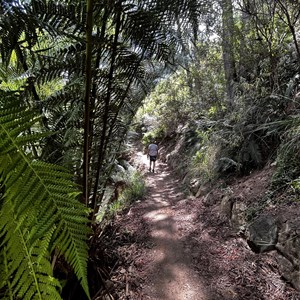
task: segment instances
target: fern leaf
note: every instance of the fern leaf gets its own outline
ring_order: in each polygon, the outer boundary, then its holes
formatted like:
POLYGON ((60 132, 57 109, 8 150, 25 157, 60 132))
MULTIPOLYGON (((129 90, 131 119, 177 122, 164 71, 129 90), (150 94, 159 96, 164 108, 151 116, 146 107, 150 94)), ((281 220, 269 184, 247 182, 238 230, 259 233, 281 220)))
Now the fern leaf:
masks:
POLYGON ((5 232, 6 234, 4 241, 5 243, 4 253, 6 270, 6 278, 11 279, 7 284, 9 285, 11 294, 10 295, 11 299, 19 298, 24 300, 31 299, 50 299, 48 300, 60 299, 59 291, 61 288, 59 283, 52 275, 52 271, 49 259, 48 247, 49 243, 49 236, 53 235, 53 230, 49 232, 43 239, 37 241, 31 245, 28 240, 28 228, 20 226, 19 221, 16 217, 11 201, 4 200, 1 210, 1 220, 0 224, 1 232, 1 237, 5 232))
MULTIPOLYGON (((4 190, 3 198, 0 204, 1 211, 0 230, 0 236, 7 251, 5 255, 9 272, 6 279, 13 278, 12 282, 4 284, 11 287, 14 295, 22 299, 60 299, 58 295, 58 282, 53 278, 50 263, 50 253, 57 247, 73 268, 87 295, 89 295, 87 277, 87 236, 89 232, 87 225, 87 210, 77 199, 78 191, 72 180, 72 176, 64 168, 39 161, 33 160, 24 150, 28 142, 35 142, 38 135, 25 135, 26 130, 37 121, 35 114, 22 107, 18 109, 13 105, 12 109, 0 109, 0 180, 3 184, 4 190)), ((16 104, 16 100, 8 105, 16 104)))

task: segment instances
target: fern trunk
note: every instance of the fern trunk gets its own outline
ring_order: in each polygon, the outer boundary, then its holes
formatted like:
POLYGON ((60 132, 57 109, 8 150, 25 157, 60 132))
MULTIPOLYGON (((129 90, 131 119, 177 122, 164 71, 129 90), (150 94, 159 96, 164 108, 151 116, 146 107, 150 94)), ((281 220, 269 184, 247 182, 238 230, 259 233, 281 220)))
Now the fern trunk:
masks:
POLYGON ((120 6, 117 12, 115 30, 115 34, 113 44, 112 55, 111 57, 110 68, 108 76, 108 80, 107 91, 105 99, 105 105, 103 117, 103 125, 101 133, 99 150, 99 154, 98 158, 96 175, 95 180, 93 192, 93 196, 91 206, 94 209, 93 216, 95 215, 96 205, 96 199, 99 181, 102 164, 105 156, 105 149, 106 139, 108 139, 107 132, 108 126, 109 112, 109 108, 112 90, 114 70, 115 70, 115 63, 118 45, 118 40, 120 31, 121 23, 121 8, 120 6))
POLYGON ((90 129, 90 112, 91 108, 90 101, 92 81, 92 53, 93 45, 92 40, 93 18, 93 0, 87 0, 87 11, 86 28, 87 26, 86 33, 86 66, 85 73, 86 77, 85 92, 85 101, 84 99, 85 104, 84 123, 84 147, 83 170, 83 193, 84 199, 86 206, 88 206, 89 198, 89 151, 90 129))

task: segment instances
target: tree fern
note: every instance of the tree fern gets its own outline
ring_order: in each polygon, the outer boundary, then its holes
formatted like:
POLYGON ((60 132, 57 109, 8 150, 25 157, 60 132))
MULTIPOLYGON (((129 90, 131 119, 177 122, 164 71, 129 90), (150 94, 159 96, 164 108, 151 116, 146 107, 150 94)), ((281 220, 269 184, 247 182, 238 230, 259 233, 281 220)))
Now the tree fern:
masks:
POLYGON ((49 244, 49 240, 53 232, 50 231, 44 238, 36 241, 32 245, 28 239, 29 232, 27 228, 20 225, 12 204, 10 201, 6 201, 1 210, 1 219, 6 223, 3 229, 8 233, 5 238, 6 245, 3 250, 5 265, 6 276, 1 279, 1 283, 7 283, 7 295, 1 296, 5 299, 60 299, 59 290, 61 289, 58 281, 52 275, 51 265, 48 258, 49 254, 47 249, 49 244))
POLYGON ((72 182, 72 176, 64 168, 32 159, 27 146, 29 141, 34 144, 44 134, 25 135, 24 133, 38 120, 33 112, 27 109, 12 97, 7 97, 0 107, 0 180, 3 193, 0 204, 0 238, 2 251, 1 268, 8 271, 1 273, 0 286, 9 292, 3 296, 9 299, 19 298, 24 299, 59 299, 59 282, 53 278, 50 261, 50 254, 54 249, 58 249, 72 266, 85 291, 88 296, 87 269, 87 236, 88 232, 87 221, 87 212, 84 206, 77 200, 78 190, 72 182))
POLYGON ((180 17, 182 24, 188 24, 183 20, 188 19, 196 22, 198 1, 180 0, 172 3, 168 0, 126 1, 95 1, 90 15, 94 20, 90 37, 91 54, 90 67, 85 70, 86 48, 85 34, 87 29, 86 20, 91 22, 92 18, 87 17, 86 1, 46 1, 38 0, 22 1, 12 0, 5 3, 4 11, 6 18, 0 19, 0 51, 3 64, 10 66, 10 57, 18 53, 17 57, 20 75, 28 70, 30 78, 23 87, 27 92, 25 100, 39 108, 46 121, 43 125, 59 133, 48 138, 44 144, 40 144, 43 156, 49 162, 57 162, 73 167, 77 182, 91 182, 89 195, 84 195, 88 199, 102 199, 96 195, 106 181, 99 182, 98 177, 109 169, 115 154, 111 155, 111 149, 118 149, 118 144, 122 143, 130 119, 142 99, 139 95, 148 91, 153 86, 155 77, 153 71, 168 61, 172 61, 178 45, 178 39, 174 33, 174 17, 180 17), (90 150, 82 171, 82 148, 69 142, 70 133, 82 141, 86 135, 85 148, 90 150), (43 97, 42 93, 43 85, 54 81, 61 81, 62 87, 43 97), (90 87, 84 90, 92 93, 84 106, 82 86, 89 71, 92 75, 90 87), (83 134, 83 113, 86 108, 86 119, 90 117, 90 124, 85 124, 86 130, 83 134), (189 8, 193 11, 193 17, 188 13, 189 8), (74 114, 74 107, 81 113, 74 114), (85 172, 92 176, 85 176, 85 172), (97 177, 95 181, 93 175, 97 177))

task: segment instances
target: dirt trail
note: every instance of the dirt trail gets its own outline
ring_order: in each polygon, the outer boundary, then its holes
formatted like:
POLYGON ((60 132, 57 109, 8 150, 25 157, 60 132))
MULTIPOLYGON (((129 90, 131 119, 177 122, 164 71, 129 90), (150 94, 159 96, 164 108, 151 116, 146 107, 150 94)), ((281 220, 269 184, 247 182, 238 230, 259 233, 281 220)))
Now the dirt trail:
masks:
MULTIPOLYGON (((189 248, 186 248, 182 240, 182 235, 181 230, 183 226, 187 226, 196 217, 192 211, 187 212, 175 213, 174 209, 177 204, 185 201, 186 196, 178 190, 179 182, 174 179, 169 169, 165 164, 158 162, 155 173, 146 173, 146 179, 148 190, 147 198, 143 202, 143 210, 142 218, 149 226, 151 241, 154 246, 149 250, 148 254, 151 259, 151 265, 146 284, 143 291, 146 294, 145 299, 169 300, 181 300, 185 299, 192 300, 206 300, 205 291, 198 275, 193 267, 192 255, 189 248)), ((146 156, 138 153, 140 161, 147 166, 146 156)))
MULTIPOLYGON (((229 221, 222 211, 220 204, 224 191, 216 185, 214 189, 204 196, 197 198, 187 196, 182 193, 182 184, 165 164, 158 162, 155 174, 148 172, 148 162, 146 156, 139 152, 135 152, 136 167, 144 171, 148 190, 146 198, 133 204, 130 209, 117 216, 114 222, 113 233, 115 237, 115 242, 110 251, 118 253, 120 263, 113 281, 119 284, 119 295, 113 299, 148 300, 300 300, 300 293, 295 290, 280 276, 278 262, 272 252, 268 253, 256 254, 252 252, 244 238, 233 231, 229 221)), ((259 171, 237 181, 237 185, 230 186, 236 197, 240 196, 241 192, 249 192, 252 197, 261 197, 270 179, 271 172, 259 171)), ((107 240, 112 240, 110 234, 107 240)))

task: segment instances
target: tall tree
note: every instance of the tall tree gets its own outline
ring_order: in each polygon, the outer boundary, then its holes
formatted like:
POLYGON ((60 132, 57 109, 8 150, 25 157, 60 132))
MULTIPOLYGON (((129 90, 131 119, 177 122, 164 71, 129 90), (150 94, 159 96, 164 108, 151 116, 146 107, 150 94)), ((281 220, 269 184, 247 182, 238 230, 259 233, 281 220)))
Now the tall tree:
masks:
POLYGON ((226 83, 226 91, 228 103, 231 108, 234 106, 234 90, 236 79, 236 67, 234 51, 234 41, 235 35, 234 24, 233 9, 232 0, 221 0, 220 3, 222 10, 222 43, 223 51, 224 71, 226 83))

